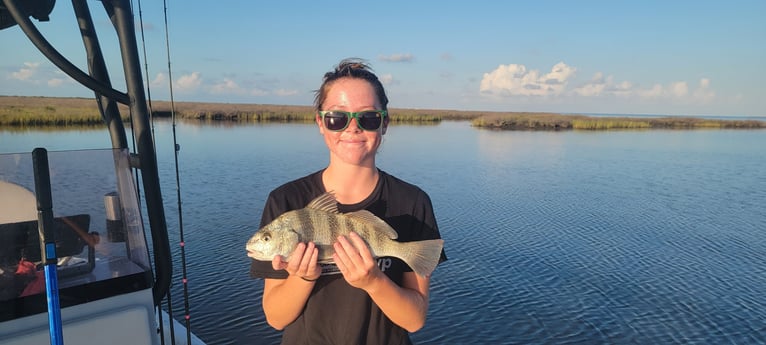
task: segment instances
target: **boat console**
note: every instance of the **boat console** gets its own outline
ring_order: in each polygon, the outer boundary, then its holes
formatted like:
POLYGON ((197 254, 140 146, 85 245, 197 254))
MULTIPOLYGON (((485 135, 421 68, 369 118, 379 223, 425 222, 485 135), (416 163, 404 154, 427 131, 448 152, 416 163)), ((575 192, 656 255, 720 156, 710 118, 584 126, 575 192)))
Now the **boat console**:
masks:
MULTIPOLYGON (((151 293, 152 277, 142 218, 132 174, 129 167, 127 150, 97 150, 49 152, 52 203, 54 215, 53 230, 58 262, 59 295, 65 340, 81 333, 97 343, 120 343, 115 334, 125 333, 125 340, 132 344, 151 344, 155 335, 150 334, 156 327, 151 293), (104 322, 104 314, 119 322, 104 322), (137 341, 136 333, 147 337, 137 341), (94 341, 100 335, 104 337, 103 341, 94 341)), ((0 154, 0 205, 14 205, 0 208, 0 310, 0 344, 35 344, 49 342, 49 329, 44 278, 42 272, 41 242, 38 225, 31 153, 0 154)))

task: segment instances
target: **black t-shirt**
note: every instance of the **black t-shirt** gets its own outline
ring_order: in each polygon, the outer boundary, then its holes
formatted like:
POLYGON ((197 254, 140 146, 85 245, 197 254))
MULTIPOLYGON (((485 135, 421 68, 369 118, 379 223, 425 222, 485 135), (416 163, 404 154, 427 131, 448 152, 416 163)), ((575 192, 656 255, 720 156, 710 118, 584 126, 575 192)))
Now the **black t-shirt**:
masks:
MULTIPOLYGON (((283 330, 282 344, 411 344, 407 331, 391 322, 365 292, 349 285, 332 265, 323 267, 323 272, 314 287, 301 315, 283 330)), ((379 170, 380 177, 374 190, 369 197, 360 203, 351 205, 338 204, 339 211, 343 213, 366 209, 385 221, 398 233, 398 241, 404 242, 440 238, 430 199, 426 193, 419 188, 379 170)), ((322 181, 322 170, 280 186, 270 193, 265 205, 261 221, 261 228, 285 212, 302 208, 315 198, 325 192, 322 181)), ((390 257, 377 258, 379 267, 396 284, 401 285, 404 272, 413 271, 402 260, 390 257)), ((287 271, 274 271, 270 261, 252 260, 250 272, 252 277, 283 279, 287 277, 287 271)), ((440 261, 447 260, 443 251, 440 261)))

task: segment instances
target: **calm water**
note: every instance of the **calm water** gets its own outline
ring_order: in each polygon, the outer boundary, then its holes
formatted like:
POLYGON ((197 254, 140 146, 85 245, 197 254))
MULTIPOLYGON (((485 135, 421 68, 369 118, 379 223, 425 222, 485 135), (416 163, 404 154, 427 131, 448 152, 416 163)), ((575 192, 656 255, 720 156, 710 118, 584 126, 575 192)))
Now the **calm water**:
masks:
MULTIPOLYGON (((433 276, 428 325, 412 337, 421 344, 749 344, 766 343, 766 173, 766 131, 720 131, 500 132, 472 129, 467 122, 448 122, 435 126, 393 126, 385 137, 378 164, 385 171, 421 186, 431 195, 450 261, 439 266, 433 276)), ((249 279, 244 243, 256 228, 267 192, 279 184, 317 170, 326 165, 327 151, 317 130, 312 125, 221 126, 181 124, 177 127, 180 146, 181 190, 191 298, 192 331, 210 344, 278 344, 279 335, 265 324, 260 305, 262 281, 249 279)), ((0 133, 0 152, 30 151, 37 145, 51 149, 104 148, 110 143, 106 134, 99 131, 0 133)), ((175 242, 178 238, 171 129, 167 123, 157 123, 156 130, 169 221, 175 242)), ((172 297, 180 305, 180 283, 176 283, 172 297)))

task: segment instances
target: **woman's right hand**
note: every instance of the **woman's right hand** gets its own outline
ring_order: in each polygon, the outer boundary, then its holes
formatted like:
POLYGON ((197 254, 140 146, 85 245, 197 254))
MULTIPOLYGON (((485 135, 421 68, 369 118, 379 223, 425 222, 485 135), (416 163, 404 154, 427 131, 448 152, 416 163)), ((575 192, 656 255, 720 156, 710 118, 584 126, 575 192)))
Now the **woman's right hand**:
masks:
POLYGON ((318 249, 313 242, 299 243, 291 254, 288 260, 284 261, 282 255, 276 255, 272 261, 272 267, 276 270, 286 270, 290 276, 299 277, 307 281, 313 281, 319 278, 321 274, 321 268, 318 264, 318 249))
POLYGON ((265 279, 262 303, 267 322, 277 330, 281 330, 299 317, 303 310, 314 287, 314 281, 321 275, 321 268, 318 264, 318 250, 313 242, 299 243, 291 254, 287 261, 280 255, 275 256, 272 261, 272 265, 275 270, 286 270, 289 275, 286 279, 265 279))

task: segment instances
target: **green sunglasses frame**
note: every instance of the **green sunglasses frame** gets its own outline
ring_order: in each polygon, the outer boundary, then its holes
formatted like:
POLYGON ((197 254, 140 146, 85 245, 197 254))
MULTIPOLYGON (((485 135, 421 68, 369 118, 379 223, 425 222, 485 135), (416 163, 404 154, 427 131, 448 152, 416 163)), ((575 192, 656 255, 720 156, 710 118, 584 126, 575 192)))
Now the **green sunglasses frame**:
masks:
POLYGON ((348 128, 349 124, 353 121, 350 119, 355 117, 358 128, 365 131, 376 131, 381 128, 384 122, 384 119, 388 116, 388 112, 385 110, 368 110, 356 112, 351 112, 336 110, 329 111, 319 111, 319 114, 324 125, 325 115, 329 113, 342 113, 346 115, 347 121, 344 127, 337 130, 329 129, 325 124, 325 128, 331 131, 338 132, 343 131, 348 128), (377 128, 373 129, 367 129, 362 127, 359 117, 359 113, 360 114, 369 112, 374 112, 379 114, 381 118, 380 124, 377 128))

